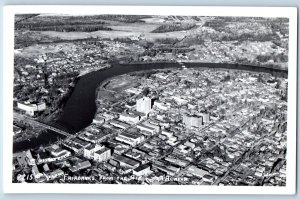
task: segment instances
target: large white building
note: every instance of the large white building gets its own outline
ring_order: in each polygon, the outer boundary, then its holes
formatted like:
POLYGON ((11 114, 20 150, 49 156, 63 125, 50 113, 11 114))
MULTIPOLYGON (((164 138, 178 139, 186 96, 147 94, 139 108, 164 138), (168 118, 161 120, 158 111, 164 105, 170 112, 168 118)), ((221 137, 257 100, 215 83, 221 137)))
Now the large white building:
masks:
POLYGON ((139 130, 144 131, 150 132, 153 136, 156 132, 157 134, 160 130, 160 126, 158 125, 152 124, 147 121, 142 122, 144 123, 139 124, 136 126, 139 130))
POLYGON ((111 150, 105 147, 103 149, 99 150, 94 153, 94 160, 98 162, 102 162, 108 160, 111 156, 111 150))
POLYGON ((203 124, 203 118, 200 116, 184 115, 183 116, 183 123, 185 124, 186 128, 196 127, 197 128, 201 127, 203 124))
POLYGON ((137 100, 136 106, 136 110, 139 112, 146 114, 147 114, 151 111, 152 107, 152 102, 151 98, 147 97, 143 97, 143 98, 137 100))
POLYGON ((210 114, 208 113, 199 113, 200 116, 202 116, 203 120, 204 123, 208 123, 210 120, 210 114))
POLYGON ((103 148, 105 146, 102 146, 97 144, 93 144, 85 148, 84 149, 84 157, 89 158, 87 159, 92 159, 95 152, 96 151, 97 151, 103 148))
POLYGON ((139 122, 140 118, 138 115, 123 113, 122 112, 119 116, 119 120, 127 123, 135 124, 139 122))
POLYGON ((120 133, 116 138, 116 140, 126 143, 132 146, 134 146, 140 143, 144 140, 144 136, 140 134, 136 133, 122 132, 124 133, 120 133))
POLYGON ((102 145, 96 144, 94 144, 89 146, 84 149, 84 157, 89 158, 87 159, 92 159, 98 162, 102 162, 108 160, 111 156, 111 150, 102 145))
POLYGON ((158 100, 154 102, 154 106, 157 108, 165 111, 170 109, 171 105, 170 103, 166 103, 158 100))
POLYGON ((35 104, 25 103, 17 102, 17 107, 22 110, 26 112, 29 115, 34 116, 35 112, 42 111, 46 109, 46 103, 44 102, 39 103, 35 104))

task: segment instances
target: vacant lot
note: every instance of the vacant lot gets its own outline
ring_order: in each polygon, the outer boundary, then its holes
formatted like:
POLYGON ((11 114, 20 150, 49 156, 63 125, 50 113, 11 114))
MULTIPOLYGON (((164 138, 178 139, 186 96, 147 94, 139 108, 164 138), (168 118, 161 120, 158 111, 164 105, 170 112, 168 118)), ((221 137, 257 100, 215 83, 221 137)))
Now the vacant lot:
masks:
POLYGON ((30 46, 23 48, 21 52, 17 55, 19 56, 26 57, 37 57, 42 54, 49 53, 56 53, 62 50, 67 51, 68 47, 69 46, 74 44, 64 44, 62 42, 60 46, 56 45, 42 44, 38 44, 30 46), (63 50, 61 45, 65 46, 63 50))
POLYGON ((138 77, 135 77, 127 75, 122 75, 124 76, 119 76, 115 78, 110 80, 110 81, 105 87, 106 89, 111 90, 116 92, 120 92, 132 87, 139 85, 138 81, 138 77))

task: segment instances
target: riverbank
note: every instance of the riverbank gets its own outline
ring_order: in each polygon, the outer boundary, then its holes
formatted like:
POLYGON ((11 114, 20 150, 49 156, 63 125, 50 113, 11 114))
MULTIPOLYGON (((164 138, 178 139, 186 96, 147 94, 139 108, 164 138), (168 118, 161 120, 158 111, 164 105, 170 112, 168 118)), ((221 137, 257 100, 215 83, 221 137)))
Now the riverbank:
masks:
MULTIPOLYGON (((163 71, 174 69, 179 69, 177 68, 173 67, 175 68, 159 69, 147 69, 140 71, 135 71, 126 73, 126 75, 140 74, 154 71, 158 71, 165 72, 163 71)), ((102 82, 100 84, 98 88, 96 89, 99 90, 99 88, 105 88, 106 85, 110 83, 110 81, 116 78, 116 76, 112 76, 112 77, 106 79, 102 82)), ((125 64, 119 64, 122 65, 127 65, 125 64)), ((97 92, 96 90, 96 94, 97 96, 97 92)), ((156 64, 154 63, 153 63, 151 64, 156 64)))
MULTIPOLYGON (((140 71, 162 69, 181 68, 183 64, 170 62, 171 63, 164 63, 159 62, 155 63, 148 63, 128 64, 112 63, 112 67, 101 70, 89 73, 81 77, 77 84, 75 89, 72 95, 65 106, 63 116, 59 120, 59 122, 68 128, 72 128, 77 132, 89 125, 92 121, 96 112, 97 107, 95 101, 97 88, 102 84, 114 77, 120 75, 124 74, 128 74, 132 72, 136 72, 140 71)), ((280 73, 287 74, 287 71, 276 69, 261 67, 244 65, 234 64, 210 63, 182 63, 188 68, 192 67, 197 67, 201 68, 205 67, 218 69, 219 68, 251 71, 272 73, 276 72, 280 73)))
MULTIPOLYGON (((77 79, 78 81, 70 94, 63 107, 63 111, 59 119, 53 122, 67 129, 71 129, 75 133, 83 129, 91 124, 97 110, 96 102, 96 96, 97 88, 106 81, 113 77, 134 72, 149 70, 182 68, 182 65, 178 63, 161 63, 127 64, 114 63, 111 67, 105 69, 92 72, 86 74, 77 79)), ((242 70, 259 72, 276 73, 287 75, 288 71, 276 69, 252 66, 233 64, 211 63, 183 63, 188 68, 213 68, 218 69, 223 68, 229 70, 242 70)), ((24 149, 29 148, 36 144, 40 145, 49 143, 49 140, 56 138, 57 135, 50 133, 40 135, 36 140, 28 142, 24 142, 22 147, 15 147, 24 149)))
POLYGON ((21 134, 14 135, 13 142, 14 143, 18 143, 22 142, 26 140, 29 141, 36 138, 42 134, 42 133, 46 131, 47 130, 34 128, 34 131, 29 129, 24 130, 24 132, 19 133, 21 134))
POLYGON ((112 66, 109 64, 105 64, 104 68, 103 66, 102 66, 90 68, 86 68, 80 71, 78 77, 81 77, 89 73, 94 72, 99 70, 103 70, 108 68, 112 66))
POLYGON ((175 59, 177 60, 169 61, 165 61, 165 62, 161 60, 159 61, 133 61, 129 62, 123 61, 119 62, 120 65, 127 65, 134 64, 138 65, 147 64, 156 64, 173 63, 188 64, 201 64, 213 65, 218 64, 234 66, 233 65, 244 67, 243 66, 253 67, 262 68, 273 70, 288 71, 288 68, 282 67, 278 66, 280 65, 268 64, 262 64, 258 65, 252 64, 248 64, 232 62, 215 62, 217 63, 204 61, 194 60, 187 60, 175 59))

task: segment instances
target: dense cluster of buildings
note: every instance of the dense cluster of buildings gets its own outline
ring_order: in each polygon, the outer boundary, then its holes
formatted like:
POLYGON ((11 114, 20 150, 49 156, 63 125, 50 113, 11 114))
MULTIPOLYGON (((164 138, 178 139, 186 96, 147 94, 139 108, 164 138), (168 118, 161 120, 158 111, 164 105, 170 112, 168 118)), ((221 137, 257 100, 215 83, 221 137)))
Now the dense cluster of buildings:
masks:
MULTIPOLYGON (((28 53, 26 48, 24 49, 19 49, 17 56, 21 56, 15 61, 14 82, 14 100, 19 103, 27 102, 30 104, 37 102, 46 102, 47 105, 51 106, 54 111, 57 108, 53 106, 53 95, 56 98, 61 98, 69 92, 73 84, 75 79, 79 74, 87 72, 91 70, 97 70, 109 67, 108 60, 115 57, 116 58, 125 56, 129 53, 141 52, 141 47, 134 44, 125 44, 117 41, 103 40, 105 41, 95 40, 88 40, 86 41, 80 41, 63 43, 47 44, 40 44, 35 47, 44 53, 34 54, 30 57, 21 55, 28 53)), ((31 115, 32 112, 27 112, 31 115)))
MULTIPOLYGON (((62 175, 74 176, 87 175, 86 170, 92 170, 97 183, 122 183, 163 184, 168 183, 172 176, 179 184, 220 185, 284 185, 286 177, 286 164, 285 160, 286 140, 286 102, 280 98, 280 90, 285 89, 286 79, 280 79, 280 85, 274 84, 272 76, 265 74, 263 78, 272 79, 271 83, 258 82, 258 74, 247 72, 208 70, 184 69, 165 73, 160 71, 146 78, 140 77, 138 87, 130 89, 130 92, 143 90, 147 86, 150 90, 146 97, 140 92, 128 94, 128 89, 122 92, 130 101, 116 104, 119 111, 99 107, 92 124, 74 136, 62 141, 61 146, 49 147, 45 151, 34 152, 36 159, 24 152, 17 159, 16 166, 31 167, 36 164, 33 168, 35 182, 57 180, 64 183, 62 175), (120 178, 120 176, 127 177, 133 175, 138 178, 120 178), (162 90, 156 85, 161 85, 162 90)), ((19 182, 23 179, 19 176, 19 182)))

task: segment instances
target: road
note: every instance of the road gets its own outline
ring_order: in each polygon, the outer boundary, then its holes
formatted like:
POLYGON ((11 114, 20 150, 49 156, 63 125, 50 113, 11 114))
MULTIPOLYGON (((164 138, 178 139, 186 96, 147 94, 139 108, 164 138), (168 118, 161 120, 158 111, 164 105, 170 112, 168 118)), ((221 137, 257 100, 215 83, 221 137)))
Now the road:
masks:
MULTIPOLYGON (((237 159, 227 171, 224 175, 224 176, 216 180, 213 184, 214 185, 218 185, 221 181, 225 179, 229 173, 229 172, 235 170, 239 165, 240 167, 240 163, 238 164, 236 163, 244 157, 242 156, 238 159, 237 159)), ((248 151, 249 151, 249 152, 253 150, 253 148, 261 144, 262 142, 267 136, 265 136, 267 135, 263 136, 257 140, 256 141, 250 148, 248 151)), ((273 132, 268 135, 269 136, 276 134, 273 132)))
POLYGON ((49 125, 36 120, 28 116, 14 112, 13 115, 14 119, 21 120, 22 120, 32 125, 38 126, 55 132, 65 136, 68 137, 74 136, 73 135, 66 132, 62 130, 49 125))

